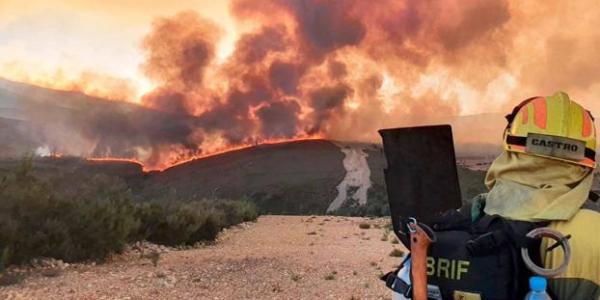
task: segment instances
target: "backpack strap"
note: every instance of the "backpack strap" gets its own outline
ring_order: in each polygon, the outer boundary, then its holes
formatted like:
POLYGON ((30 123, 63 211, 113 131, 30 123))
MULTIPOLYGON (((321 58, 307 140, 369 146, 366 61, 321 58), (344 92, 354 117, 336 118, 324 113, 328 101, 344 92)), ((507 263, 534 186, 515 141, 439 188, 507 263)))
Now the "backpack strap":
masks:
POLYGON ((497 215, 486 215, 481 218, 476 226, 476 230, 483 232, 488 231, 488 232, 473 239, 468 241, 466 244, 467 251, 473 256, 482 256, 492 254, 500 247, 510 244, 518 248, 529 248, 536 245, 539 241, 538 239, 530 238, 525 235, 532 229, 541 226, 541 223, 535 223, 516 221, 507 221, 503 218, 497 215), (491 229, 495 227, 497 229, 491 229))
POLYGON ((593 191, 590 191, 589 193, 588 200, 590 200, 595 203, 597 203, 600 198, 600 194, 599 196, 596 192, 593 191))
POLYGON ((411 299, 412 297, 412 285, 405 282, 397 276, 397 270, 383 275, 380 279, 386 282, 386 286, 395 292, 401 294, 406 298, 411 299))
POLYGON ((386 282, 386 286, 395 292, 400 294, 404 296, 404 297, 408 299, 412 299, 412 284, 407 283, 398 276, 399 271, 403 268, 405 264, 410 258, 410 254, 408 254, 396 270, 389 272, 379 278, 383 281, 386 282))

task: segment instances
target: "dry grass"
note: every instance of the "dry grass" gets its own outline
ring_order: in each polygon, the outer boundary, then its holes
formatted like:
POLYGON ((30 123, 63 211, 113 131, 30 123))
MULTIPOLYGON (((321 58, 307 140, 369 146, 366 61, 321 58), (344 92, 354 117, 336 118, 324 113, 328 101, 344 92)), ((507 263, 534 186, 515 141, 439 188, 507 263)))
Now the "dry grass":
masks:
POLYGON ((390 253, 389 256, 392 257, 403 257, 405 255, 404 251, 403 251, 399 249, 394 248, 390 253))
POLYGON ((371 228, 371 224, 364 222, 363 222, 359 224, 359 228, 362 229, 369 229, 371 228))
POLYGON ((388 232, 384 232, 381 238, 381 241, 387 241, 388 239, 389 234, 388 232))

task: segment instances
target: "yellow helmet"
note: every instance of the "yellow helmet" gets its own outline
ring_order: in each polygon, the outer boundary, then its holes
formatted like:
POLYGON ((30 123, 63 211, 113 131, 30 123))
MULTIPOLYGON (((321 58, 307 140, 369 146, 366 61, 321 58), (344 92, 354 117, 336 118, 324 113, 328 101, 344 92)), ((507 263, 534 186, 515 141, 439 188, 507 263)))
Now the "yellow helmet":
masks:
POLYGON ((534 97, 524 101, 516 107, 511 114, 506 116, 508 124, 504 134, 504 150, 540 156, 582 165, 593 169, 596 165, 596 135, 593 116, 579 104, 571 100, 565 92, 557 92, 553 95, 546 97, 534 97))

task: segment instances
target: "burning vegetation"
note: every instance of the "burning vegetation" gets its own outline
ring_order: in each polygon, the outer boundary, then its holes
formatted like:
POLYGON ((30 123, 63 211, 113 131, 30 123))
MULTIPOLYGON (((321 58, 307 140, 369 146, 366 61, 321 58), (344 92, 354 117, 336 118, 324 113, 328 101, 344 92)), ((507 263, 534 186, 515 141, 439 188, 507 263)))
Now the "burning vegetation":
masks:
POLYGON ((113 99, 121 99, 142 106, 142 111, 120 102, 107 108, 89 108, 82 104, 71 104, 72 112, 65 118, 50 120, 38 111, 30 114, 41 123, 60 122, 55 130, 42 130, 40 140, 58 153, 104 158, 109 157, 136 159, 150 169, 163 168, 179 162, 231 149, 268 142, 310 138, 328 138, 344 140, 373 140, 376 130, 383 127, 419 124, 449 119, 462 113, 462 98, 467 98, 469 89, 483 91, 480 96, 492 95, 487 102, 493 108, 502 106, 514 91, 522 47, 519 41, 526 32, 523 23, 530 9, 504 1, 404 1, 236 0, 231 2, 230 11, 240 29, 233 52, 224 59, 217 59, 217 46, 224 32, 219 25, 204 18, 194 11, 184 11, 171 16, 156 18, 140 46, 145 59, 140 68, 154 86, 137 99, 132 99, 130 85, 117 79, 88 75, 75 86, 61 85, 55 86, 113 99), (93 88, 104 83, 109 89, 93 88), (72 139, 65 143, 65 136, 72 139))

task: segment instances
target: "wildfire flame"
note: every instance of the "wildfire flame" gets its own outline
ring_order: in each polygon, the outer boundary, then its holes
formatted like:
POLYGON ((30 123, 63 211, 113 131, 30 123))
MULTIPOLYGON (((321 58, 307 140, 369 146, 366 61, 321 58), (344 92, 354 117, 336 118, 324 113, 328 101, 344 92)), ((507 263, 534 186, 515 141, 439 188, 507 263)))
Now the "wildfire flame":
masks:
MULTIPOLYGON (((206 158, 232 152, 251 148, 260 145, 265 145, 280 144, 284 143, 314 140, 321 140, 324 138, 315 136, 315 137, 298 138, 290 139, 273 139, 262 142, 258 144, 249 144, 232 146, 203 155, 198 155, 184 158, 177 161, 172 161, 166 164, 158 166, 149 166, 138 160, 125 158, 111 157, 91 157, 87 158, 88 161, 111 162, 123 162, 134 163, 142 166, 144 172, 152 172, 156 171, 161 172, 167 169, 190 162, 194 160, 206 158)), ((60 158, 60 155, 52 157, 60 158)))
MULTIPOLYGON (((139 162, 147 170, 161 170, 186 161, 263 143, 322 138, 344 140, 374 141, 378 128, 428 123, 451 118, 465 113, 506 111, 518 100, 534 95, 550 94, 556 89, 573 89, 577 95, 591 96, 598 85, 588 79, 600 77, 600 69, 588 67, 600 59, 600 55, 587 53, 600 38, 590 34, 600 24, 596 1, 581 5, 573 3, 559 9, 548 3, 534 5, 508 1, 383 1, 263 0, 232 0, 229 12, 238 25, 239 33, 230 55, 219 54, 218 45, 225 33, 220 25, 192 11, 184 11, 171 16, 156 18, 140 44, 143 61, 140 68, 150 85, 140 89, 129 81, 89 72, 70 77, 59 72, 42 77, 17 65, 2 70, 3 76, 51 88, 74 91, 113 100, 113 105, 68 104, 69 112, 61 111, 49 118, 45 112, 31 110, 30 117, 44 126, 56 126, 38 133, 42 140, 61 153, 88 156, 90 160, 125 159, 139 162), (542 17, 544 13, 578 27, 581 36, 575 36, 566 23, 557 28, 552 18, 542 17)), ((472 133, 472 127, 468 134, 458 134, 469 142, 498 143, 500 136, 472 133)), ((598 107, 591 97, 582 97, 583 103, 598 107)), ((487 130, 489 119, 485 124, 474 124, 487 130)))

